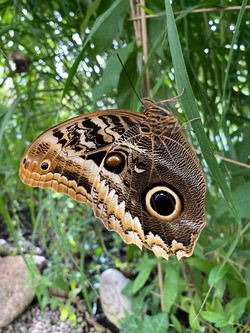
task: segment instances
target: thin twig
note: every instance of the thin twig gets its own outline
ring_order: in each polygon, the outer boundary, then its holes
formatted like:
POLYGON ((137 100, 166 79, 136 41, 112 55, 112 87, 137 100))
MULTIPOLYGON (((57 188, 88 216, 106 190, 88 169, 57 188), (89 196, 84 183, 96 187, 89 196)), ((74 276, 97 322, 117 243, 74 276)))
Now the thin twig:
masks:
MULTIPOLYGON (((186 270, 187 266, 188 267, 184 262, 182 266, 181 265, 183 278, 184 279, 186 287, 187 292, 190 300, 192 300, 193 296, 193 294, 189 286, 189 282, 186 270)), ((194 284, 194 281, 193 282, 194 284)))
MULTIPOLYGON (((228 7, 222 7, 224 8, 215 7, 207 8, 195 9, 189 12, 189 14, 192 13, 200 13, 216 11, 225 11, 240 10, 241 8, 241 6, 230 6, 228 7)), ((145 15, 146 20, 147 19, 150 18, 154 18, 165 15, 165 13, 159 13, 161 14, 157 14, 145 15)), ((133 20, 141 20, 141 16, 133 16, 134 17, 129 20, 135 21, 133 20)), ((173 15, 178 15, 183 13, 186 11, 178 11, 173 13, 175 14, 173 15)), ((250 9, 250 6, 248 5, 244 8, 249 9, 250 9)))
MULTIPOLYGON (((250 169, 250 165, 245 163, 234 160, 223 156, 222 155, 214 154, 215 157, 219 159, 224 160, 226 162, 240 166, 246 168, 250 169)), ((201 150, 199 149, 194 149, 195 152, 199 154, 201 153, 201 150)))
POLYGON ((231 163, 242 167, 249 168, 250 170, 250 165, 234 160, 220 155, 215 154, 214 156, 229 163, 231 163))
POLYGON ((160 293, 160 297, 161 311, 163 312, 165 311, 164 307, 163 296, 163 279, 162 264, 159 262, 158 261, 157 267, 158 273, 159 287, 160 293))

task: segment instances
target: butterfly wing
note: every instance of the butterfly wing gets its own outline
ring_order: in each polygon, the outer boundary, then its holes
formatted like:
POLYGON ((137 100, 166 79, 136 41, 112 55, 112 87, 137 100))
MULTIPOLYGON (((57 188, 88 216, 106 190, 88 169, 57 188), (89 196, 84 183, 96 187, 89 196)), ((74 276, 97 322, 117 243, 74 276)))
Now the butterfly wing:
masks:
POLYGON ((93 207, 95 214, 101 218, 108 229, 117 231, 126 243, 133 243, 142 248, 143 245, 151 249, 157 256, 161 256, 167 259, 169 255, 175 254, 179 260, 183 256, 189 257, 192 253, 195 243, 202 229, 205 225, 205 203, 206 183, 201 169, 194 153, 181 130, 166 136, 156 136, 143 128, 146 124, 140 124, 130 129, 115 142, 114 142, 100 166, 99 172, 93 187, 93 207), (119 161, 113 169, 110 165, 115 156, 119 161))
POLYGON ((75 117, 51 128, 40 135, 29 147, 22 158, 20 165, 19 174, 22 181, 27 184, 33 187, 52 188, 56 191, 66 193, 75 200, 84 202, 92 206, 92 197, 91 192, 94 181, 98 173, 100 164, 110 146, 116 140, 129 128, 144 120, 144 116, 130 111, 122 110, 113 110, 111 111, 101 111, 86 115, 75 117))
POLYGON ((161 256, 167 259, 169 255, 175 254, 179 260, 183 256, 189 257, 192 253, 195 243, 202 229, 205 225, 205 201, 206 183, 201 169, 193 151, 182 132, 176 125, 176 120, 169 111, 158 108, 151 109, 151 105, 149 111, 139 114, 125 110, 101 111, 71 119, 48 130, 42 134, 33 142, 24 155, 21 161, 19 173, 21 180, 30 186, 46 188, 52 188, 56 191, 66 193, 74 199, 88 204, 93 208, 95 215, 103 221, 107 229, 117 231, 126 243, 133 243, 142 248, 143 245, 151 249, 157 256, 161 256))

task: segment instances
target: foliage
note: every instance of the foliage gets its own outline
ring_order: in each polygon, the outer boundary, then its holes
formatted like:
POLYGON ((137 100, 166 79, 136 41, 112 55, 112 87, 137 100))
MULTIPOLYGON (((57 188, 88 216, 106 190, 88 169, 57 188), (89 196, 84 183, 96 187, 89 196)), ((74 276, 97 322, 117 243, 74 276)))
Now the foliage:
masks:
POLYGON ((147 41, 149 52, 146 64, 142 60, 143 47, 135 41, 134 23, 130 19, 130 1, 112 0, 52 1, 35 2, 30 0, 7 1, 1 0, 0 5, 0 48, 1 52, 0 65, 0 182, 1 231, 6 225, 20 252, 25 238, 30 237, 35 247, 38 243, 52 264, 40 275, 34 271, 35 284, 41 307, 49 303, 62 309, 62 318, 71 317, 72 321, 76 320, 69 306, 76 295, 83 295, 89 310, 93 312, 98 298, 97 291, 100 273, 109 266, 132 271, 133 280, 125 292, 133 298, 133 315, 124 319, 121 331, 140 332, 145 330, 155 332, 247 332, 250 321, 250 230, 250 168, 231 163, 217 157, 217 163, 212 157, 218 155, 249 165, 250 129, 250 106, 249 75, 250 71, 249 22, 249 9, 244 9, 247 1, 220 1, 220 10, 203 10, 219 6, 217 1, 173 1, 173 9, 177 30, 176 32, 169 1, 147 1, 144 9, 148 15, 156 15, 147 19, 147 41), (25 187, 18 179, 19 161, 24 150, 37 135, 59 121, 95 110, 118 107, 138 110, 139 105, 125 74, 116 58, 118 51, 132 80, 141 95, 145 73, 149 69, 150 77, 149 97, 159 100, 173 97, 186 87, 175 112, 182 124, 197 117, 198 108, 201 119, 190 123, 194 131, 187 134, 195 147, 201 147, 204 158, 199 157, 206 174, 208 184, 207 203, 207 226, 203 231, 191 258, 178 262, 172 257, 168 262, 155 258, 149 251, 141 252, 133 246, 124 245, 116 234, 107 232, 93 216, 90 209, 60 194, 25 187), (19 74, 13 65, 13 50, 27 57, 24 63, 24 71, 19 74), (64 290, 68 295, 68 304, 63 304, 55 297, 50 297, 50 290, 64 290), (238 6, 233 10, 226 10, 226 6, 238 6))

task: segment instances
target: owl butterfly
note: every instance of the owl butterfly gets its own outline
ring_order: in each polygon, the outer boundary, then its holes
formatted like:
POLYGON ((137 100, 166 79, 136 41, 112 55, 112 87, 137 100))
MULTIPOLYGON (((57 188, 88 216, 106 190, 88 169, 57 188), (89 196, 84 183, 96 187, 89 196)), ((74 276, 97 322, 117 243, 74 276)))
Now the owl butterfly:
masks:
POLYGON ((135 243, 141 250, 143 245, 152 250, 156 256, 161 256, 168 260, 169 255, 175 254, 178 259, 191 256, 196 241, 206 222, 205 213, 205 199, 206 185, 203 173, 194 153, 172 112, 157 106, 155 102, 146 98, 142 100, 142 114, 126 110, 106 110, 76 117, 53 127, 40 135, 26 151, 21 161, 19 173, 21 180, 32 187, 52 188, 56 191, 65 193, 74 199, 85 203, 91 206, 95 215, 101 219, 107 229, 117 231, 125 243, 135 243))

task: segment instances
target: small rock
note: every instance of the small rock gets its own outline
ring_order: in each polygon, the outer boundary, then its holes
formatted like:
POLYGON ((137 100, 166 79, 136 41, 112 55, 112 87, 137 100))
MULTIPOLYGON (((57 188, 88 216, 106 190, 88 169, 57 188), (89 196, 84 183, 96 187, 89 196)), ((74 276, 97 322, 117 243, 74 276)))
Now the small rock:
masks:
POLYGON ((0 248, 2 246, 6 246, 7 243, 6 240, 2 239, 0 239, 0 248))
POLYGON ((7 244, 6 240, 2 239, 0 239, 0 256, 5 256, 9 254, 10 252, 10 247, 8 243, 7 244))
POLYGON ((47 262, 46 258, 40 255, 33 255, 32 257, 36 265, 40 271, 45 267, 47 262))
POLYGON ((24 312, 25 309, 27 308, 34 298, 34 292, 32 292, 28 283, 29 271, 22 257, 20 256, 8 256, 6 257, 0 258, 0 282, 1 280, 0 289, 0 328, 5 326, 12 322, 14 319, 24 312))
POLYGON ((101 274, 100 285, 100 293, 101 305, 104 313, 111 323, 120 328, 119 320, 127 314, 132 313, 132 304, 131 300, 126 297, 126 296, 122 294, 122 291, 125 287, 129 281, 121 272, 115 269, 108 269, 101 274))
POLYGON ((39 256, 43 254, 41 253, 43 253, 41 248, 36 246, 34 249, 34 253, 35 255, 39 255, 39 256))

